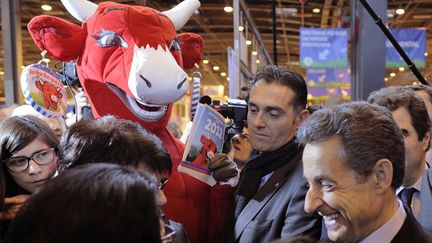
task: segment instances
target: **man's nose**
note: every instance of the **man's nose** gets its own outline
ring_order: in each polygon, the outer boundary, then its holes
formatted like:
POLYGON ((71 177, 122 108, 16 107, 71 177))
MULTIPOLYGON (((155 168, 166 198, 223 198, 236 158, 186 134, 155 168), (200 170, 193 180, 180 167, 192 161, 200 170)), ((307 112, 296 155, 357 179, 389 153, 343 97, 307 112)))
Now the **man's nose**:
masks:
POLYGON ((323 203, 320 190, 311 190, 311 188, 308 189, 305 199, 304 211, 308 213, 312 213, 316 212, 323 203))
POLYGON ((257 127, 265 127, 265 114, 261 112, 258 112, 255 117, 254 124, 257 127))

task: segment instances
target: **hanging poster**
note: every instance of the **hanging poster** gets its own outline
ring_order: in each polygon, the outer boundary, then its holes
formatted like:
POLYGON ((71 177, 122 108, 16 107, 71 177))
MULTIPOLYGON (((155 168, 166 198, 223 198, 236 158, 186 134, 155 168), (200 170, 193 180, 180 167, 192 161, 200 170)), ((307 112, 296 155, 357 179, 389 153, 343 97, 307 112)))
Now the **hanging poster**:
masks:
POLYGON ((344 28, 300 28, 300 64, 302 68, 346 68, 348 65, 348 31, 344 28))
MULTIPOLYGON (((425 60, 426 44, 426 32, 425 30, 409 28, 405 28, 403 29, 390 29, 390 31, 395 38, 411 60, 418 68, 425 68, 426 66, 425 60)), ((386 40, 386 68, 393 68, 406 67, 408 66, 393 46, 390 41, 386 40)))

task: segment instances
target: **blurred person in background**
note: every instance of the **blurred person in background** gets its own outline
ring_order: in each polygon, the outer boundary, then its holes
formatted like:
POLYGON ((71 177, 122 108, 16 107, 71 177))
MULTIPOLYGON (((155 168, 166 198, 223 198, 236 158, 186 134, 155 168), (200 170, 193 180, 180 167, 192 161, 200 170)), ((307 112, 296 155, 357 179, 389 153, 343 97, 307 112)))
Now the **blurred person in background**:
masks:
MULTIPOLYGON (((421 84, 422 85, 414 86, 410 86, 408 87, 412 90, 424 101, 426 108, 428 112, 429 119, 432 121, 432 88, 429 86, 421 84)), ((426 162, 431 163, 432 163, 432 150, 430 147, 429 149, 426 153, 425 158, 426 162)))
POLYGON ((431 134, 431 124, 425 102, 409 88, 405 87, 387 87, 371 93, 368 98, 368 102, 382 106, 390 110, 398 126, 403 132, 405 148, 405 175, 401 186, 396 192, 406 207, 408 207, 419 222, 425 227, 432 230, 432 217, 427 215, 432 215, 432 209, 430 205, 432 202, 432 194, 428 193, 432 185, 432 181, 423 180, 425 173, 430 166, 425 159, 425 155, 430 146, 431 134))
POLYGON ((66 129, 66 125, 65 121, 62 117, 50 118, 44 116, 40 113, 35 110, 32 106, 25 104, 23 105, 17 106, 12 112, 11 117, 17 116, 32 115, 37 117, 41 119, 46 122, 49 126, 55 133, 59 139, 60 139, 62 135, 66 129))
POLYGON ((249 159, 253 150, 253 149, 249 134, 248 135, 247 129, 243 129, 245 130, 241 133, 236 134, 232 137, 231 141, 233 149, 233 159, 235 163, 236 163, 239 170, 241 170, 249 159))

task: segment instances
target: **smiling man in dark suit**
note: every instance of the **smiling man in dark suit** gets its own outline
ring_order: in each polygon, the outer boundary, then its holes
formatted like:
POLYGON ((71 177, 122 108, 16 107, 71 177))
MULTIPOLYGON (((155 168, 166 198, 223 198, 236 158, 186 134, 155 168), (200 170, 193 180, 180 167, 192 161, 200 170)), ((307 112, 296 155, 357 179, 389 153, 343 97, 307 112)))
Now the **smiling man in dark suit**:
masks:
POLYGON ((295 136, 298 125, 309 115, 306 109, 307 95, 307 89, 304 79, 298 74, 283 67, 269 65, 258 70, 254 78, 252 87, 249 95, 248 112, 248 127, 252 145, 256 152, 246 164, 242 171, 233 209, 225 228, 225 233, 221 242, 267 242, 280 238, 287 238, 300 235, 311 235, 318 238, 320 234, 321 222, 317 214, 307 214, 303 209, 306 190, 306 182, 302 176, 303 170, 301 161, 302 149, 296 141, 295 136))
POLYGON ((327 108, 316 112, 299 128, 297 135, 301 143, 305 144, 303 159, 304 174, 309 184, 309 188, 306 196, 305 211, 310 212, 318 212, 323 218, 329 240, 340 242, 360 242, 364 243, 387 242, 399 243, 406 242, 414 242, 421 243, 432 242, 432 238, 415 219, 408 208, 403 206, 397 198, 395 191, 401 184, 404 177, 404 141, 402 132, 398 127, 390 111, 383 107, 362 102, 355 102, 347 104, 340 105, 332 109, 327 108))

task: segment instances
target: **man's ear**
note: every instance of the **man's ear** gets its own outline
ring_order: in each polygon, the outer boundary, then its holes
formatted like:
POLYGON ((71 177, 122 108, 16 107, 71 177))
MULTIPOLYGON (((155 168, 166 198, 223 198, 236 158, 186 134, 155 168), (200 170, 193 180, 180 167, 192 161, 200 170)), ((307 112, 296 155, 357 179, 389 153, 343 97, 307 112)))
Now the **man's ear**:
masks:
POLYGON ((307 109, 303 109, 298 113, 297 120, 297 124, 300 124, 309 117, 310 114, 308 110, 307 109))
POLYGON ((390 160, 386 159, 381 159, 376 162, 376 163, 373 169, 373 174, 375 178, 375 191, 380 194, 386 192, 391 186, 393 178, 393 166, 390 160))
POLYGON ((423 150, 426 151, 430 148, 431 132, 430 130, 426 132, 424 136, 422 141, 423 145, 423 150))

